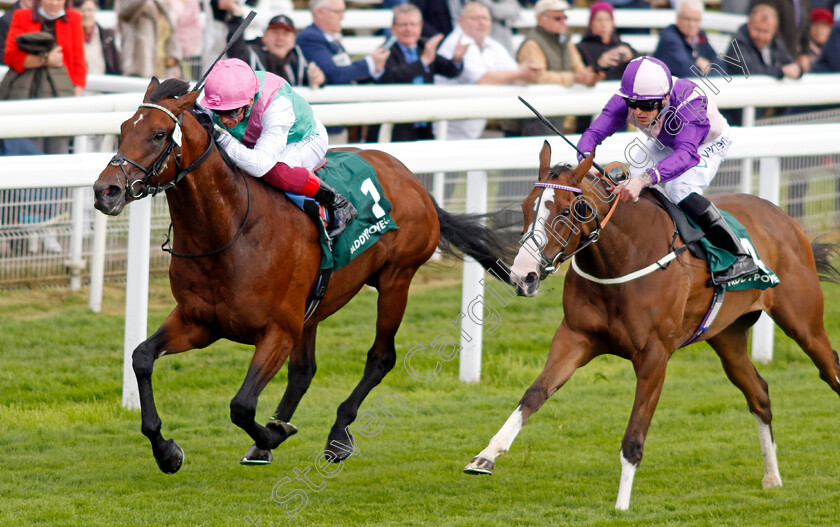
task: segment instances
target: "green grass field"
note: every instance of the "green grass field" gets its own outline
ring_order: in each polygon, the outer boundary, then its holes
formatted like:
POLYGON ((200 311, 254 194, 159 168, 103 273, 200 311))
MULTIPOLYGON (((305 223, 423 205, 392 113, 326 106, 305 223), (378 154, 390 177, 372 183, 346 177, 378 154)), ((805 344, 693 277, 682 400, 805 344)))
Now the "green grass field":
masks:
MULTIPOLYGON (((619 446, 632 403, 635 379, 630 363, 613 357, 598 358, 581 370, 528 422, 508 454, 499 458, 493 477, 471 477, 460 471, 497 431, 542 368, 550 340, 561 319, 559 276, 546 281, 538 299, 517 298, 498 310, 500 324, 492 334, 485 334, 482 383, 469 385, 458 382, 458 361, 444 362, 440 375, 426 383, 413 380, 402 363, 407 350, 419 344, 428 348, 416 354, 415 369, 430 372, 434 365, 428 345, 460 311, 460 276, 457 268, 426 266, 417 278, 398 340, 398 364, 363 407, 381 418, 381 430, 369 437, 356 433, 359 451, 326 479, 317 473, 320 455, 337 407, 359 380, 373 335, 375 292, 367 289, 319 329, 318 372, 293 421, 300 431, 275 451, 275 463, 261 467, 241 467, 237 461, 253 441, 229 421, 229 401, 238 390, 251 357, 251 348, 227 342, 158 361, 153 380, 165 438, 174 437, 186 452, 186 463, 176 475, 162 475, 140 430, 140 415, 120 408, 124 301, 119 287, 108 288, 103 315, 88 313, 86 294, 51 291, 5 292, 0 298, 0 526, 92 526, 459 525, 703 525, 772 526, 840 524, 840 461, 836 440, 840 400, 818 377, 817 369, 791 341, 777 332, 774 361, 756 366, 770 386, 783 487, 768 491, 761 489, 762 464, 755 422, 738 390, 728 382, 714 353, 703 343, 675 353, 647 441, 644 460, 636 476, 630 512, 614 511, 620 469, 619 446), (381 393, 397 394, 404 406, 384 397, 391 417, 371 403, 381 393), (294 478, 304 472, 315 489, 294 478)), ((173 306, 166 281, 152 283, 149 330, 153 331, 173 306)), ((825 284, 826 322, 836 347, 840 349, 840 287, 825 284)), ((285 368, 263 393, 258 411, 259 420, 267 419, 283 395, 285 368)))

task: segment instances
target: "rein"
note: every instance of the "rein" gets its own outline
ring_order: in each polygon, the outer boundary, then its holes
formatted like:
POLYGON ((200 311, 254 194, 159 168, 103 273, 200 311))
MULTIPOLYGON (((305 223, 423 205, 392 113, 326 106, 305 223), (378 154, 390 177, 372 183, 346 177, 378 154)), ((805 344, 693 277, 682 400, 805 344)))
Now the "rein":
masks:
POLYGON ((137 162, 118 153, 110 160, 109 165, 119 166, 125 178, 125 193, 133 199, 140 199, 150 195, 154 197, 159 193, 173 187, 202 163, 203 163, 210 154, 215 144, 211 137, 207 147, 200 157, 183 170, 180 169, 182 133, 180 121, 170 110, 160 105, 149 103, 143 103, 138 106, 160 110, 165 113, 175 122, 175 126, 166 145, 161 153, 149 167, 145 167, 137 162), (175 156, 176 176, 172 181, 165 185, 158 184, 153 187, 148 186, 151 179, 157 176, 164 162, 170 155, 177 145, 177 150, 175 156), (129 182, 128 174, 125 168, 125 164, 131 164, 145 173, 145 178, 129 182), (135 191, 138 182, 142 187, 135 191))
MULTIPOLYGON (((580 241, 574 251, 569 254, 565 254, 566 246, 551 260, 551 264, 543 268, 541 274, 541 280, 558 270, 561 264, 569 259, 592 243, 597 241, 603 228, 607 225, 617 205, 618 199, 614 199, 609 211, 602 221, 598 216, 597 211, 585 200, 581 200, 587 210, 592 212, 596 223, 596 228, 592 230, 584 240, 580 241)), ((538 182, 533 186, 543 188, 567 191, 580 195, 584 192, 579 188, 559 184, 538 182)), ((537 218, 536 213, 531 228, 519 243, 523 244, 535 237, 537 218)), ((535 246, 539 249, 542 261, 550 261, 541 244, 534 240, 535 246)), ((574 225, 580 224, 577 215, 570 211, 563 216, 574 216, 574 225)), ((536 205, 538 211, 543 197, 541 192, 536 205)), ((598 179, 603 181, 603 176, 598 179)))
MULTIPOLYGON (((149 103, 141 103, 138 108, 150 108, 162 111, 175 122, 175 126, 164 149, 152 164, 147 168, 119 153, 112 158, 109 164, 120 167, 126 181, 125 192, 134 199, 141 199, 147 196, 155 196, 162 191, 173 188, 207 159, 215 146, 215 142, 210 134, 208 145, 204 152, 196 160, 183 170, 180 169, 181 145, 183 137, 180 119, 173 114, 170 110, 160 105, 149 103), (172 181, 164 185, 157 184, 153 187, 149 187, 149 181, 156 176, 164 162, 170 155, 177 145, 175 165, 178 171, 172 181), (125 168, 125 164, 131 164, 144 172, 145 176, 142 180, 135 180, 129 184, 128 174, 125 168), (138 183, 142 186, 136 193, 134 189, 138 183)), ((239 230, 227 244, 220 248, 197 254, 189 254, 175 253, 171 246, 172 223, 170 225, 160 249, 176 257, 189 258, 196 258, 216 255, 230 248, 243 233, 250 216, 251 206, 251 194, 247 178, 243 171, 239 170, 245 184, 248 198, 246 213, 239 230)))

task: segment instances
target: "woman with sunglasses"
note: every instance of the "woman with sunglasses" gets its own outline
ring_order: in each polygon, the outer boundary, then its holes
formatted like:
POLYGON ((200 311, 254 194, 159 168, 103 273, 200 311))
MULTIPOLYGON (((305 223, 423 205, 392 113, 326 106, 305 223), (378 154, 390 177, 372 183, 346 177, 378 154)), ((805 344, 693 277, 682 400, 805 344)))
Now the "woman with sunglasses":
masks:
POLYGON ((255 72, 244 61, 237 59, 220 60, 213 68, 206 79, 201 105, 213 112, 213 121, 227 130, 228 134, 219 134, 217 141, 238 167, 254 177, 260 177, 274 187, 313 198, 327 208, 330 218, 328 233, 331 238, 337 237, 356 216, 358 212, 347 199, 317 177, 312 171, 323 162, 328 146, 328 136, 323 124, 316 119, 308 102, 294 91, 282 77, 263 71, 255 72))
POLYGON ((623 202, 636 201, 643 187, 661 184, 668 198, 679 206, 703 231, 713 244, 733 254, 737 259, 731 267, 713 277, 714 283, 724 283, 756 272, 758 268, 715 206, 701 194, 708 187, 725 157, 732 142, 728 123, 718 111, 714 102, 692 81, 672 77, 666 65, 656 58, 644 56, 631 61, 623 73, 619 91, 612 96, 603 110, 582 135, 578 145, 579 152, 591 152, 605 139, 630 124, 640 129, 647 137, 646 142, 635 141, 625 149, 631 177, 612 190, 623 202))

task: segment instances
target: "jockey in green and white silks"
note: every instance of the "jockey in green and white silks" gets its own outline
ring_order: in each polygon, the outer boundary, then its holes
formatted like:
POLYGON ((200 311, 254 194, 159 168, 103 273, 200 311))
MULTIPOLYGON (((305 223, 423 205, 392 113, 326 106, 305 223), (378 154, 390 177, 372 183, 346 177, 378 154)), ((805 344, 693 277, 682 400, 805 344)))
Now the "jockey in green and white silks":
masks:
POLYGON ((316 119, 308 102, 293 90, 283 78, 268 72, 255 72, 244 62, 238 59, 218 61, 207 77, 201 104, 213 112, 213 121, 226 129, 229 134, 219 134, 217 141, 237 166, 252 176, 262 178, 268 183, 280 189, 312 197, 327 207, 331 220, 329 235, 334 239, 356 215, 356 210, 347 200, 315 175, 312 171, 323 163, 328 146, 328 137, 325 127, 316 119))

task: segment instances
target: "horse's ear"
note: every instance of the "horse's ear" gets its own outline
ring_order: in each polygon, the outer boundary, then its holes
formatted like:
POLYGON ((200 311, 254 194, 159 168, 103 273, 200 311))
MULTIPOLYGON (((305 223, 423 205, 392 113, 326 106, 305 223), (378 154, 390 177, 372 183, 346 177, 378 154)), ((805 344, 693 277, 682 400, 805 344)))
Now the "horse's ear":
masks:
POLYGON ((550 145, 548 141, 544 141, 544 143, 541 149, 539 156, 539 165, 538 180, 543 181, 547 179, 549 171, 550 166, 551 154, 551 149, 550 145))
POLYGON ((154 91, 160 84, 159 80, 153 76, 148 87, 144 96, 143 102, 146 103, 150 102, 151 96, 154 91))
POLYGON ((179 97, 176 101, 173 109, 177 115, 185 111, 192 106, 195 102, 197 98, 200 93, 199 91, 191 91, 186 94, 179 97))
POLYGON ((575 181, 580 181, 589 171, 592 168, 594 160, 595 150, 593 149, 589 156, 581 162, 575 170, 574 175, 575 181))

